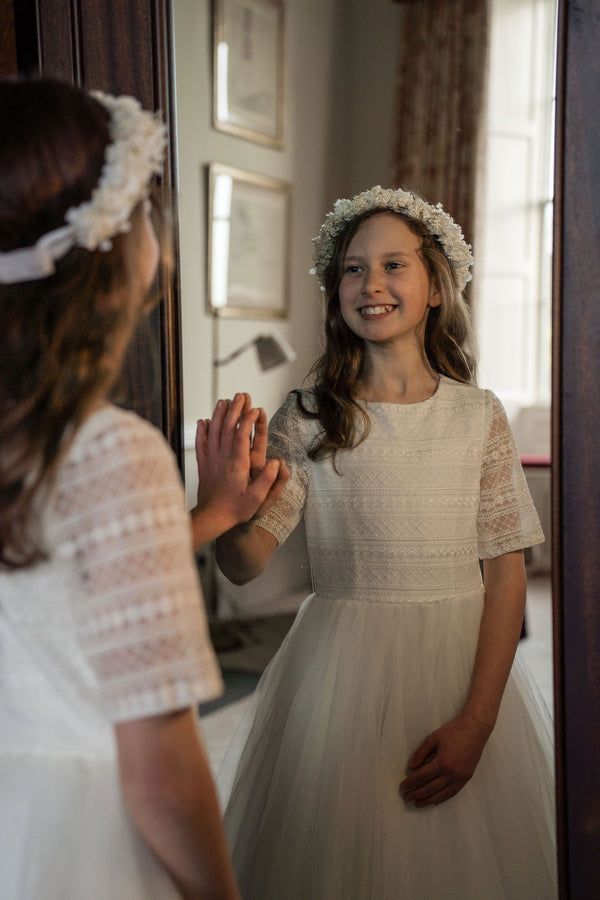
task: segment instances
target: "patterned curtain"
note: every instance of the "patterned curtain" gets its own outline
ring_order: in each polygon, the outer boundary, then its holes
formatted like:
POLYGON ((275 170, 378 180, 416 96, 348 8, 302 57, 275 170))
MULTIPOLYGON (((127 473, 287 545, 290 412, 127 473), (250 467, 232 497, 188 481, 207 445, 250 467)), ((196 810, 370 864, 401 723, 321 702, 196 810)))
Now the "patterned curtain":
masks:
POLYGON ((468 242, 474 243, 477 181, 481 172, 482 146, 480 127, 484 122, 488 53, 488 1, 484 0, 394 0, 404 5, 399 58, 395 134, 392 165, 393 178, 395 185, 415 189, 432 202, 440 202, 461 226, 468 242))

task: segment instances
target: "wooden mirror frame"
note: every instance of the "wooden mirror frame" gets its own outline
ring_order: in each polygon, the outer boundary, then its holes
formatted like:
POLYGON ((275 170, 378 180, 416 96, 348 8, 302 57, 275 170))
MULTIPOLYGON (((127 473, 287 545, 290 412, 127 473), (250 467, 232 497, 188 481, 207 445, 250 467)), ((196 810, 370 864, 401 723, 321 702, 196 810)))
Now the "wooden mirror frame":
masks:
POLYGON ((558 31, 553 304, 553 391, 552 446, 554 657, 559 877, 561 898, 600 898, 600 462, 600 189, 600 130, 598 50, 600 43, 600 16, 597 0, 559 1, 558 31))

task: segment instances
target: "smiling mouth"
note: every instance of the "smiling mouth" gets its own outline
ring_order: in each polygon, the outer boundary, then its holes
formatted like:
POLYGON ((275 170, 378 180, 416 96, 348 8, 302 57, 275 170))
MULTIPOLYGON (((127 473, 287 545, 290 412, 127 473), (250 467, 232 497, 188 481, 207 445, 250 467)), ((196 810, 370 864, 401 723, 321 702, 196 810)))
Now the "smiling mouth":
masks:
POLYGON ((391 312, 397 308, 395 305, 379 305, 375 306, 367 306, 359 308, 359 313, 364 316, 374 316, 386 314, 391 312))

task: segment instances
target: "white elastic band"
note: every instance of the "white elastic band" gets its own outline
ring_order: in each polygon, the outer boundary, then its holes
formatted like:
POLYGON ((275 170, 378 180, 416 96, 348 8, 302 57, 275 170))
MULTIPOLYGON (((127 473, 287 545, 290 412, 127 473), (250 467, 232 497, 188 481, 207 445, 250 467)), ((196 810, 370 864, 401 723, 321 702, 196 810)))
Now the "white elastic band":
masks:
POLYGON ((54 273, 56 269, 55 262, 60 259, 75 245, 76 241, 73 227, 67 224, 44 235, 33 246, 0 253, 0 283, 5 284, 19 283, 44 279, 54 273))

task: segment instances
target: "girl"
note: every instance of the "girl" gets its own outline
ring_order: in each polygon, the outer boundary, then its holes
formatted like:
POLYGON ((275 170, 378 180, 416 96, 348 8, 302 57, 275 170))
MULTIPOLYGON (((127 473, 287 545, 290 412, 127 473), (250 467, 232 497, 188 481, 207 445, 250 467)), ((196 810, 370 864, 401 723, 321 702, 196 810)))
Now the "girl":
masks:
POLYGON ((313 370, 313 387, 290 394, 270 425, 270 455, 285 457, 292 476, 279 502, 217 539, 217 559, 223 572, 239 585, 256 576, 304 514, 314 586, 283 645, 264 676, 243 729, 241 758, 232 748, 220 777, 228 803, 225 820, 244 900, 397 900, 401 898, 483 900, 555 897, 552 761, 550 733, 519 661, 513 665, 526 600, 523 549, 543 540, 503 409, 493 393, 475 388, 467 309, 462 295, 473 259, 460 229, 442 209, 407 191, 376 188, 335 204, 315 241, 315 270, 326 293, 326 348, 313 370))
MULTIPOLYGON (((0 514, 0 859, 3 900, 239 898, 208 764, 197 728, 195 704, 221 692, 220 675, 210 646, 191 549, 190 524, 174 459, 163 437, 149 423, 106 402, 133 330, 143 312, 160 255, 146 200, 153 175, 162 170, 164 127, 132 98, 91 95, 58 81, 0 82, 0 514)), ((263 416, 241 395, 229 406, 217 407, 211 439, 221 452, 212 484, 203 484, 193 524, 200 544, 254 513, 277 480, 278 464, 271 464, 249 485, 250 432, 267 428, 263 416)))

